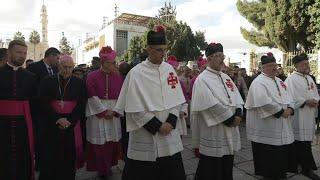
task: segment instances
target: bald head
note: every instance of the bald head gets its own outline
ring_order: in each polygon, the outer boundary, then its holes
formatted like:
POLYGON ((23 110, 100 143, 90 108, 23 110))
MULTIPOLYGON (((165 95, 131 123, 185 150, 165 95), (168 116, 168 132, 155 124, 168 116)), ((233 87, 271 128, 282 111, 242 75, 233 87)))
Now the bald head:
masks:
POLYGON ((59 74, 65 78, 71 77, 72 73, 74 67, 74 63, 72 57, 67 55, 63 55, 65 56, 60 57, 60 60, 58 66, 59 70, 59 74))

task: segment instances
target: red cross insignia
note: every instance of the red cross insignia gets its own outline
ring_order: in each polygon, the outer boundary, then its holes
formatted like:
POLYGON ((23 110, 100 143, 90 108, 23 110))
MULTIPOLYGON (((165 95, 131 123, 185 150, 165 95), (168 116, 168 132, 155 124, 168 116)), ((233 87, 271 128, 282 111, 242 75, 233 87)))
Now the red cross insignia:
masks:
POLYGON ((230 91, 234 91, 234 86, 230 79, 226 79, 227 82, 225 82, 228 88, 232 90, 230 91))
POLYGON ((286 91, 287 87, 283 81, 280 81, 280 84, 286 91))
POLYGON ((172 71, 171 73, 170 71, 169 76, 167 79, 168 85, 171 86, 172 89, 175 89, 177 84, 178 84, 178 80, 177 75, 176 77, 172 71))

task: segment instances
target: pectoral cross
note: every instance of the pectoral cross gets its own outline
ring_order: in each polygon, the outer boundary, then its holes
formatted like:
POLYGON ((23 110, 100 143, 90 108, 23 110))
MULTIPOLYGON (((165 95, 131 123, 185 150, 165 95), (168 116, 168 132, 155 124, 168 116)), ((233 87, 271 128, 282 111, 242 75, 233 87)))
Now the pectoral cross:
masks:
POLYGON ((64 101, 62 100, 61 99, 59 103, 61 108, 63 109, 64 107, 64 101))

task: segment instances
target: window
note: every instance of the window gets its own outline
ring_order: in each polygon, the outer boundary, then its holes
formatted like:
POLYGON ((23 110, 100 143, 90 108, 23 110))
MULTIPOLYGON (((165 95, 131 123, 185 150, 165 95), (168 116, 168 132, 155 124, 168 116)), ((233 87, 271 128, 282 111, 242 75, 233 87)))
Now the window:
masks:
POLYGON ((116 30, 116 51, 118 55, 119 56, 123 55, 125 50, 127 50, 128 46, 128 31, 116 30))

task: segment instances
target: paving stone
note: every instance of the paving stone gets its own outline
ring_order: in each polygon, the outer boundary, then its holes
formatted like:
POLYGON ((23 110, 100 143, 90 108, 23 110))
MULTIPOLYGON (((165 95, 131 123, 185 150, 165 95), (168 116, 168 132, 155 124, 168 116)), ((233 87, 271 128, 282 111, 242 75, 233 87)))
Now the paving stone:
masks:
POLYGON ((237 153, 234 157, 234 164, 237 164, 242 163, 248 161, 248 160, 240 156, 238 156, 237 153))
MULTIPOLYGON (((240 127, 241 141, 242 149, 235 154, 233 172, 234 180, 250 180, 261 179, 261 177, 254 175, 254 171, 252 157, 251 142, 246 139, 245 128, 245 122, 240 127)), ((189 128, 188 131, 188 135, 181 137, 184 145, 184 149, 182 152, 182 156, 186 174, 188 180, 193 180, 199 160, 194 156, 191 143, 191 133, 189 128)), ((78 170, 76 176, 76 180, 98 180, 96 172, 88 172, 85 168, 81 168, 83 169, 78 170)), ((313 154, 316 162, 317 166, 320 167, 320 135, 317 135, 312 145, 313 154)), ((121 180, 121 174, 123 170, 124 165, 124 161, 119 161, 118 165, 112 168, 113 176, 109 178, 112 180, 121 180)), ((288 180, 307 180, 307 178, 300 174, 296 174, 288 173, 288 180)), ((320 169, 314 172, 318 174, 320 176, 320 169)), ((39 173, 36 173, 37 178, 39 173)))
POLYGON ((243 171, 248 174, 252 175, 254 174, 253 161, 246 161, 246 162, 235 164, 235 167, 243 171))
POLYGON ((184 160, 188 160, 194 158, 195 158, 195 156, 193 152, 194 151, 192 151, 188 149, 184 149, 181 154, 182 154, 183 161, 184 160))
POLYGON ((194 158, 192 159, 191 159, 183 161, 184 166, 186 175, 190 175, 195 174, 198 164, 198 160, 199 162, 198 158, 194 158))
POLYGON ((191 145, 192 144, 192 140, 191 137, 182 137, 182 141, 184 145, 191 145))
POLYGON ((257 178, 239 169, 235 167, 233 169, 233 176, 234 180, 256 180, 257 178))
POLYGON ((190 145, 184 145, 184 148, 189 150, 193 151, 193 149, 192 145, 188 144, 190 145))
POLYGON ((238 152, 236 152, 236 156, 237 155, 247 160, 253 160, 252 150, 250 149, 242 149, 238 152))
POLYGON ((313 148, 312 147, 313 156, 315 160, 317 167, 320 167, 320 149, 317 147, 313 148))

